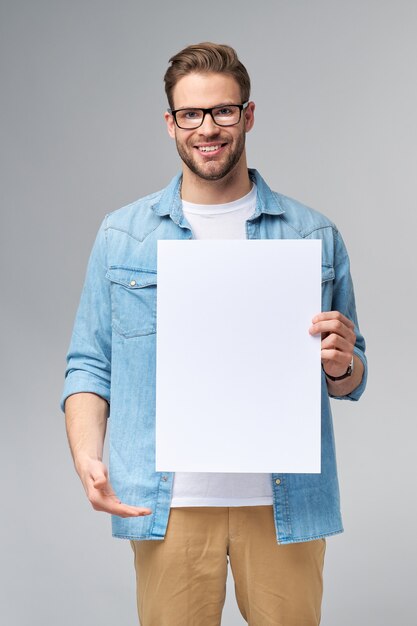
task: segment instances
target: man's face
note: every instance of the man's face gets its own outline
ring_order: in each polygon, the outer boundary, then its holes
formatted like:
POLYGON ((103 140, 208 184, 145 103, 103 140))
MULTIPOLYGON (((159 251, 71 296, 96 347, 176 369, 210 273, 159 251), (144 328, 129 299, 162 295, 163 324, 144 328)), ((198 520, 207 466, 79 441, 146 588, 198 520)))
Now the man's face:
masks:
MULTIPOLYGON (((175 139, 178 152, 186 167, 199 177, 205 180, 212 181, 222 179, 235 169, 244 154, 246 132, 252 128, 254 104, 250 103, 242 113, 240 121, 236 126, 222 127, 216 125, 209 114, 206 115, 203 123, 199 128, 186 130, 177 127, 172 116, 167 113, 165 115, 170 136, 175 139), (203 150, 210 146, 210 151, 203 150)), ((219 73, 200 74, 194 73, 181 78, 175 86, 173 92, 174 109, 187 108, 210 108, 218 105, 233 104, 241 104, 241 95, 239 85, 232 76, 219 73)))

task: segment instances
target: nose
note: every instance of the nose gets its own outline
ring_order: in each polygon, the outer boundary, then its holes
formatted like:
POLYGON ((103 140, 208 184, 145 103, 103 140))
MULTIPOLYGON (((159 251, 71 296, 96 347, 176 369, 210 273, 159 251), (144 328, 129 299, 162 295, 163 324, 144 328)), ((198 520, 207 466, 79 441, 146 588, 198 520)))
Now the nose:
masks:
POLYGON ((211 134, 209 135, 217 134, 220 130, 219 126, 217 126, 214 122, 212 117, 209 113, 205 113, 205 114, 202 125, 198 128, 199 131, 204 134, 211 134))

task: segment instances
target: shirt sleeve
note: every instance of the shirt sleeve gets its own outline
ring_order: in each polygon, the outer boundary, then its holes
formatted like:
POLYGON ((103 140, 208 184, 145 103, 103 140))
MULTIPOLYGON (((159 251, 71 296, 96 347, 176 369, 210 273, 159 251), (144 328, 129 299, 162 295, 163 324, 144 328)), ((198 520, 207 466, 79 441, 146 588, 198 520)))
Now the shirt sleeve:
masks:
POLYGON ((64 388, 61 400, 61 409, 64 410, 65 400, 72 394, 82 392, 90 392, 99 395, 110 403, 111 347, 111 305, 110 282, 106 277, 107 266, 106 253, 106 217, 99 230, 89 259, 86 276, 76 316, 69 348, 67 355, 67 363, 64 388))
POLYGON ((352 321, 355 327, 356 339, 354 353, 359 357, 363 364, 364 368, 363 376, 360 384, 352 391, 348 394, 343 396, 334 396, 330 394, 332 398, 339 399, 346 399, 356 401, 360 398, 366 387, 368 372, 367 359, 365 353, 366 346, 364 338, 360 331, 357 316, 353 284, 350 272, 350 264, 348 254, 344 243, 340 233, 336 230, 335 237, 335 257, 334 261, 335 273, 332 309, 339 311, 352 321))

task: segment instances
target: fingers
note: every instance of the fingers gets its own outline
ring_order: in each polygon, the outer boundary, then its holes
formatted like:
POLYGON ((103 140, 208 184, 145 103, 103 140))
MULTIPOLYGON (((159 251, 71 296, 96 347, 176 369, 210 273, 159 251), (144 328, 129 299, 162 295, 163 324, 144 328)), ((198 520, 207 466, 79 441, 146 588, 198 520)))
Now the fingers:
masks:
POLYGON ((354 343, 335 333, 331 333, 331 334, 322 339, 321 346, 321 350, 331 351, 329 350, 340 351, 349 354, 351 359, 353 353, 353 349, 354 343))
POLYGON ((309 331, 311 335, 321 335, 321 359, 324 369, 329 375, 336 376, 344 374, 352 358, 354 348, 356 341, 356 336, 353 322, 341 313, 337 311, 327 311, 319 314, 314 317, 309 331))
POLYGON ((148 515, 152 513, 151 509, 143 507, 137 507, 128 505, 121 502, 116 496, 102 498, 91 496, 90 501, 94 510, 104 512, 124 518, 129 517, 136 517, 148 515))
POLYGON ((326 311, 318 314, 313 318, 312 322, 315 324, 318 322, 336 320, 340 322, 352 330, 354 329, 354 325, 352 321, 348 318, 338 311, 326 311))
MULTIPOLYGON (((310 328, 309 331, 311 335, 315 335, 320 334, 325 335, 327 339, 332 335, 342 337, 354 347, 356 340, 356 335, 354 331, 354 326, 353 322, 338 312, 326 312, 318 315, 313 318, 313 324, 310 328)), ((332 337, 333 342, 336 337, 332 337)))
POLYGON ((93 472, 91 472, 86 488, 87 496, 94 510, 104 512, 125 518, 143 516, 151 514, 152 510, 146 507, 141 507, 133 506, 122 503, 115 493, 108 479, 107 468, 101 463, 99 467, 95 467, 93 472))
POLYGON ((88 493, 88 498, 94 510, 104 512, 122 517, 135 517, 148 515, 152 513, 151 509, 144 507, 138 507, 125 504, 121 502, 114 492, 109 483, 108 482, 105 489, 100 489, 94 486, 92 490, 88 493))
POLYGON ((333 365, 334 366, 340 366, 345 369, 338 373, 342 374, 346 370, 352 358, 351 354, 331 349, 333 350, 321 350, 321 359, 323 363, 323 366, 326 372, 332 375, 335 375, 333 371, 329 371, 328 365, 334 369, 333 365))

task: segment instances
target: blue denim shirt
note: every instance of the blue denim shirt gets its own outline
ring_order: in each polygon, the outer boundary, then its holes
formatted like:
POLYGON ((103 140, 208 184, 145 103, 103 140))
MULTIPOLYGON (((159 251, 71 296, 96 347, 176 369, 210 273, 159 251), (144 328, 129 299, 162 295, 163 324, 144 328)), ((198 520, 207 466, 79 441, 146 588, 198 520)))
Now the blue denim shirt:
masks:
MULTIPOLYGON (((69 395, 80 392, 90 392, 100 395, 110 403, 109 435, 110 479, 119 498, 125 503, 151 508, 152 514, 144 517, 124 518, 112 516, 113 536, 129 539, 164 539, 170 508, 173 473, 155 472, 155 402, 157 239, 192 239, 192 233, 183 215, 180 193, 181 175, 177 175, 165 189, 135 202, 106 216, 98 233, 90 258, 67 359, 68 363, 62 405, 69 395)), ((362 383, 346 398, 357 401, 365 388, 367 372, 364 340, 359 331, 347 252, 338 230, 326 217, 281 194, 271 191, 256 170, 248 170, 257 187, 256 211, 246 224, 248 239, 322 239, 322 309, 340 311, 354 322, 357 337, 355 352, 365 365, 362 383)), ((306 541, 342 532, 332 418, 326 381, 322 373, 321 474, 272 474, 273 504, 277 541, 282 544, 306 541)), ((256 332, 252 331, 252 340, 256 342, 256 332)))

